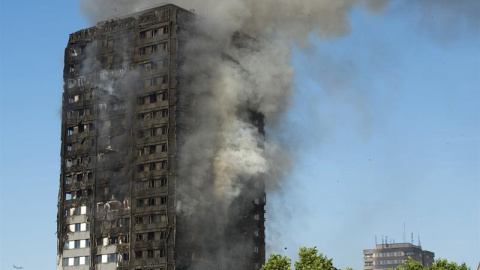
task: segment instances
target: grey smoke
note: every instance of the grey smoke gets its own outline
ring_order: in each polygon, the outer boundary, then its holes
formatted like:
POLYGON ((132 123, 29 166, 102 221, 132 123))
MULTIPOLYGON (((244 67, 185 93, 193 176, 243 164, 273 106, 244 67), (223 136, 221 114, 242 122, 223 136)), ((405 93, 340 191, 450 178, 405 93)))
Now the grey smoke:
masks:
MULTIPOLYGON (((181 123, 185 130, 179 138, 179 199, 177 211, 185 217, 191 217, 197 212, 196 217, 190 219, 190 225, 205 231, 196 231, 207 249, 216 252, 210 236, 215 234, 219 239, 224 233, 223 229, 234 204, 241 194, 247 192, 251 180, 266 178, 268 188, 281 187, 284 176, 292 166, 288 152, 293 142, 280 137, 272 141, 273 134, 268 134, 265 142, 251 121, 249 112, 259 112, 263 114, 272 133, 282 132, 282 123, 294 90, 292 84, 295 70, 289 65, 291 46, 308 47, 312 33, 321 39, 341 37, 350 31, 348 16, 354 5, 362 5, 373 11, 381 11, 386 8, 387 0, 267 0, 263 1, 247 0, 205 0, 199 1, 177 0, 172 3, 188 9, 194 9, 200 18, 196 23, 199 35, 184 47, 186 59, 180 70, 182 95, 179 102, 192 110, 181 116, 181 123)), ((80 8, 92 24, 99 21, 132 13, 157 5, 159 1, 147 0, 142 1, 120 0, 80 0, 80 8)), ((407 1, 427 12, 429 6, 440 9, 447 18, 450 13, 455 20, 469 28, 476 21, 478 11, 463 9, 464 4, 457 6, 446 0, 441 4, 433 1, 407 1), (466 17, 457 17, 444 6, 466 13, 466 17)), ((213 258, 227 259, 226 253, 211 254, 213 258)), ((333 82, 326 81, 327 88, 333 82)))
MULTIPOLYGON (((334 38, 347 34, 350 30, 347 16, 355 4, 367 4, 372 10, 384 8, 385 1, 321 0, 288 0, 266 1, 238 0, 216 1, 212 0, 194 1, 179 0, 171 2, 187 9, 195 9, 199 19, 195 22, 196 36, 185 45, 181 54, 185 57, 179 71, 181 93, 179 97, 179 108, 189 108, 180 114, 178 138, 179 150, 177 190, 178 194, 177 211, 180 219, 188 217, 188 227, 197 237, 196 242, 206 254, 204 264, 193 269, 210 269, 212 264, 228 265, 230 256, 238 256, 247 253, 245 242, 235 240, 242 237, 240 232, 234 231, 227 225, 234 223, 241 213, 239 197, 262 197, 250 188, 257 182, 267 181, 267 188, 272 189, 281 187, 285 176, 291 167, 289 142, 279 136, 267 135, 267 140, 258 132, 258 128, 252 123, 252 113, 262 113, 272 134, 282 132, 282 124, 285 113, 288 109, 293 91, 294 70, 289 64, 292 45, 304 47, 309 45, 311 33, 322 38, 334 38)), ((93 24, 99 21, 136 12, 157 5, 158 1, 90 0, 81 0, 80 7, 93 24)))

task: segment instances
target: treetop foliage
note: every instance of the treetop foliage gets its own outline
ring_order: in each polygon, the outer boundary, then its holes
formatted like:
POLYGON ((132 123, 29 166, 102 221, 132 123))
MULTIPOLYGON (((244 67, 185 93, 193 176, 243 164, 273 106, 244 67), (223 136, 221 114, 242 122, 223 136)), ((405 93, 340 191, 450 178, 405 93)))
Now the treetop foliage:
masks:
MULTIPOLYGON (((299 259, 294 264, 295 270, 340 270, 333 266, 332 259, 328 259, 325 255, 317 251, 316 247, 310 248, 301 247, 299 253, 299 259)), ((445 259, 438 259, 429 267, 424 267, 421 262, 409 258, 405 261, 405 265, 398 266, 392 270, 470 270, 470 268, 464 263, 460 265, 454 262, 449 262, 445 259)), ((272 253, 264 266, 262 266, 261 270, 292 270, 292 263, 290 258, 272 253)), ((354 270, 348 267, 344 270, 354 270)))

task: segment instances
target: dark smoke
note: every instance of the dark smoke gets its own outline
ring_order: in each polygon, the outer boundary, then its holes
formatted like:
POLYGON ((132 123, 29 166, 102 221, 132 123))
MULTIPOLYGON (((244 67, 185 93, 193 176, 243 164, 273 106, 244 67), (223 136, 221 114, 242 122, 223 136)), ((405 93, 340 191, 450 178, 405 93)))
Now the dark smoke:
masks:
MULTIPOLYGON (((212 261, 205 261, 207 269, 209 263, 221 264, 221 260, 228 260, 228 256, 218 244, 229 232, 225 230, 241 194, 248 194, 253 180, 265 178, 270 189, 281 186, 285 174, 292 167, 288 152, 294 142, 282 139, 265 141, 251 121, 251 112, 258 112, 264 115, 266 123, 272 133, 281 133, 285 113, 288 109, 293 91, 292 84, 294 70, 289 64, 292 45, 308 47, 312 33, 321 39, 341 37, 350 31, 348 16, 354 5, 363 5, 373 11, 383 11, 387 6, 387 0, 267 0, 263 1, 247 0, 204 0, 200 1, 176 0, 171 2, 187 9, 194 9, 200 18, 195 24, 197 35, 184 48, 184 63, 180 70, 182 93, 179 107, 189 107, 190 111, 184 113, 180 121, 184 131, 179 138, 179 198, 177 211, 184 218, 189 218, 190 227, 211 254, 212 261)), ((139 11, 157 5, 159 1, 99 0, 80 0, 80 8, 91 23, 139 11)), ((476 11, 462 8, 466 1, 433 1, 406 1, 426 12, 428 7, 442 9, 445 15, 468 28, 479 17, 476 11), (466 15, 461 18, 450 12, 448 6, 466 15)), ((232 245, 228 250, 232 252, 245 247, 232 245)), ((110 89, 107 79, 104 89, 110 89)), ((120 147, 122 139, 118 137, 117 143, 120 147)))
MULTIPOLYGON (((311 33, 323 38, 335 38, 349 33, 349 24, 346 18, 354 4, 365 2, 349 0, 252 1, 242 0, 214 1, 179 1, 172 2, 184 8, 197 10, 198 20, 194 23, 196 37, 185 44, 182 53, 183 57, 179 72, 181 92, 178 106, 186 111, 180 112, 178 137, 179 151, 177 188, 178 200, 177 205, 178 223, 185 219, 189 231, 197 238, 195 242, 204 253, 205 259, 202 264, 189 269, 209 269, 220 266, 230 270, 229 262, 238 255, 251 253, 252 244, 242 241, 242 233, 231 225, 239 222, 238 217, 245 213, 242 200, 264 197, 256 192, 255 186, 266 178, 269 190, 280 187, 285 175, 291 167, 287 141, 269 139, 265 140, 252 120, 253 115, 259 113, 265 117, 265 121, 272 133, 282 132, 281 125, 285 113, 288 109, 293 91, 292 85, 294 71, 289 64, 291 45, 308 46, 311 33)), ((139 11, 156 5, 158 1, 94 0, 80 1, 80 7, 92 23, 139 11)), ((373 9, 382 9, 386 1, 374 1, 367 4, 373 9)), ((117 89, 111 85, 116 80, 106 80, 102 89, 117 89)), ((120 177, 129 177, 127 172, 120 177)), ((128 101, 128 96, 120 96, 128 101)))

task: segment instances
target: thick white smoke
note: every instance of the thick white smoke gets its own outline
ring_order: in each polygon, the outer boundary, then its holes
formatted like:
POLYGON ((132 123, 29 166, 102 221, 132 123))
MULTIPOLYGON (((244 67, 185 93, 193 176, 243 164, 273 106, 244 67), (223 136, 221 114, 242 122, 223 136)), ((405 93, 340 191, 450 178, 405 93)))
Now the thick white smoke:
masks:
MULTIPOLYGON (((386 1, 322 0, 222 0, 204 0, 200 1, 176 0, 171 3, 187 9, 195 9, 199 19, 195 22, 196 36, 184 46, 182 54, 185 58, 179 70, 181 95, 179 108, 189 108, 180 117, 180 126, 186 130, 179 132, 178 188, 177 214, 189 218, 188 225, 206 252, 206 260, 221 265, 230 259, 218 240, 232 237, 232 232, 225 232, 230 215, 235 215, 235 201, 243 194, 250 194, 251 182, 267 178, 267 186, 274 187, 282 180, 283 173, 290 168, 288 154, 285 146, 268 139, 264 140, 252 118, 252 114, 259 113, 264 116, 266 123, 273 132, 283 132, 278 128, 289 105, 293 91, 292 84, 295 70, 289 65, 291 45, 307 46, 312 34, 325 38, 339 37, 349 32, 347 16, 354 5, 358 3, 366 4, 374 9, 381 9, 386 1)), ((80 0, 80 6, 92 23, 128 14, 158 5, 158 1, 97 0, 80 0)), ((229 251, 238 251, 246 248, 239 242, 237 247, 235 243, 230 243, 229 251)), ((210 269, 208 264, 197 269, 210 269)))

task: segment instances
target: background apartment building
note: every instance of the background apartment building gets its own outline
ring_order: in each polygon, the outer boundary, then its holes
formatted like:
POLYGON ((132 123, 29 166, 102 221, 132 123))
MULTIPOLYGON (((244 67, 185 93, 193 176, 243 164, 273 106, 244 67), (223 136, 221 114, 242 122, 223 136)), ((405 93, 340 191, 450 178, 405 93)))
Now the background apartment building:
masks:
POLYGON ((415 260, 421 262, 425 266, 431 266, 434 261, 434 253, 426 250, 422 250, 421 246, 417 246, 409 243, 398 243, 394 244, 377 244, 375 249, 369 249, 363 250, 364 258, 364 270, 387 270, 403 264, 410 257, 415 260))
MULTIPOLYGON (((101 270, 122 269, 156 270, 185 269, 209 269, 206 262, 216 250, 206 250, 201 242, 209 237, 192 234, 188 218, 179 216, 177 212, 178 164, 178 138, 189 128, 179 125, 178 120, 183 110, 189 110, 178 103, 182 77, 178 74, 182 56, 182 46, 189 35, 189 31, 196 18, 190 11, 168 4, 137 13, 99 23, 93 27, 71 34, 65 51, 64 86, 62 116, 61 172, 58 205, 58 256, 57 269, 72 270, 97 269, 101 270)), ((255 194, 243 194, 232 207, 240 211, 240 219, 232 218, 227 229, 229 239, 212 239, 211 249, 225 249, 231 261, 223 263, 218 262, 218 269, 259 269, 265 259, 264 216, 264 183, 255 185, 255 194), (229 251, 229 244, 243 241, 247 249, 229 251)), ((263 133, 263 116, 252 113, 252 121, 258 126, 259 132, 263 133)))

